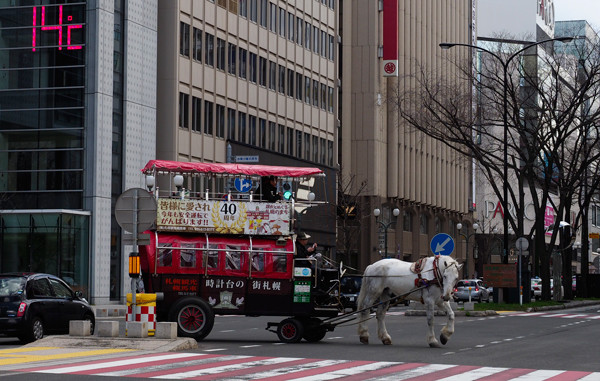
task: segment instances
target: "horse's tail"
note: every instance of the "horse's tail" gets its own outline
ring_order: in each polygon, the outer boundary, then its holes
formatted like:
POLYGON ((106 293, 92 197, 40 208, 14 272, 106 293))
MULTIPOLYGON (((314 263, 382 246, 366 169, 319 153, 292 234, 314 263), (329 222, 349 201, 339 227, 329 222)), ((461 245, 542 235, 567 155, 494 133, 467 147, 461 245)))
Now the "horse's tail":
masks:
POLYGON ((367 296, 371 288, 371 284, 373 280, 373 278, 369 276, 370 272, 371 265, 366 267, 363 276, 360 291, 357 300, 357 309, 360 310, 366 307, 364 304, 367 296))

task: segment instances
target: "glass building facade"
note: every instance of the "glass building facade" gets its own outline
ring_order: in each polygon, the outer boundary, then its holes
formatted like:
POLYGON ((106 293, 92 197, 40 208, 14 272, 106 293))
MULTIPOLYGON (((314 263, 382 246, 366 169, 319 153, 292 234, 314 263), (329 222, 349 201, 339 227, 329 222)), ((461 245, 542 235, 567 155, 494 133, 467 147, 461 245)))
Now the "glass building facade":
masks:
POLYGON ((89 282, 89 227, 90 213, 84 211, 84 178, 86 51, 86 1, 18 0, 0 0, 0 272, 13 271, 36 271, 56 274, 85 291, 89 282))

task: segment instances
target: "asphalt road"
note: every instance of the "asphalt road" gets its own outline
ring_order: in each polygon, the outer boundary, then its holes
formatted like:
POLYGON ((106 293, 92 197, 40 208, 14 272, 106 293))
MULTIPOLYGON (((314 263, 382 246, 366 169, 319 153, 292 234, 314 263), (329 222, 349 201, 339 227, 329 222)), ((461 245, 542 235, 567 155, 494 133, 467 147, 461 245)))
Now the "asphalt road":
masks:
MULTIPOLYGON (((600 347, 600 306, 558 311, 548 311, 542 315, 504 314, 497 316, 476 318, 470 317, 456 317, 455 333, 447 344, 440 348, 430 348, 425 341, 427 325, 425 316, 387 316, 386 323, 393 342, 391 346, 384 345, 377 339, 375 319, 369 320, 370 344, 364 345, 359 342, 356 325, 339 326, 318 343, 281 344, 276 334, 265 330, 267 321, 280 321, 276 318, 256 317, 217 317, 212 333, 194 351, 260 356, 284 356, 334 359, 414 362, 519 368, 600 371, 600 363, 597 359, 600 347)), ((435 316, 436 337, 447 319, 435 316)), ((399 313, 406 308, 395 309, 399 313)))
MULTIPOLYGON (((371 344, 365 345, 360 343, 356 332, 357 326, 351 323, 339 326, 319 343, 302 342, 295 344, 281 344, 275 333, 265 330, 268 321, 279 321, 279 318, 218 316, 212 332, 205 340, 198 343, 198 349, 184 351, 223 356, 262 356, 270 358, 285 357, 331 360, 372 361, 388 361, 410 363, 435 364, 555 370, 600 372, 600 362, 595 359, 600 350, 600 305, 575 309, 543 312, 535 314, 507 313, 490 317, 457 317, 455 326, 456 330, 448 344, 440 348, 430 348, 425 341, 427 325, 425 316, 403 316, 406 307, 395 308, 386 320, 393 342, 392 346, 385 346, 377 339, 375 319, 369 321, 371 344)), ((40 374, 4 372, 0 371, 0 379, 5 380, 39 380, 40 374)), ((60 381, 81 379, 82 376, 44 373, 42 379, 60 381)), ((17 348, 21 345, 12 339, 0 339, 0 350, 17 348)), ((447 318, 436 315, 435 322, 436 336, 447 318)), ((85 380, 120 379, 117 377, 85 376, 85 380)))

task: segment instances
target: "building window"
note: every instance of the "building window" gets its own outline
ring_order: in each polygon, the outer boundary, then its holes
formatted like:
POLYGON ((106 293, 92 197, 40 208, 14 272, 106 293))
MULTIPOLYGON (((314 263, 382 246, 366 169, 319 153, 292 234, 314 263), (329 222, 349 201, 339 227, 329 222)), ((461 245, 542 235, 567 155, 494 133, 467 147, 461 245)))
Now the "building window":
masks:
POLYGON ((277 22, 276 24, 277 18, 277 7, 274 3, 270 3, 270 17, 269 28, 272 32, 276 33, 277 29, 277 22))
POLYGON ((239 48, 239 77, 245 79, 247 78, 247 50, 243 49, 244 48, 239 48))
POLYGON ((205 61, 206 65, 213 67, 214 65, 214 54, 215 56, 214 47, 214 36, 206 32, 205 36, 206 40, 206 44, 205 61))
POLYGON ((293 156, 294 154, 294 132, 293 128, 289 127, 287 127, 287 153, 288 155, 293 156))
POLYGON ((229 12, 230 12, 237 15, 238 13, 238 0, 229 0, 229 12))
POLYGON ((213 110, 213 103, 208 101, 205 101, 204 108, 204 133, 208 135, 213 135, 213 128, 214 120, 213 115, 214 111, 213 110))
POLYGON ((254 22, 255 24, 257 21, 257 0, 251 0, 249 1, 250 11, 250 21, 254 22))
POLYGON ((225 60, 226 43, 223 39, 217 38, 217 69, 224 70, 225 70, 226 61, 225 60))
POLYGON ((277 75, 277 65, 274 61, 269 61, 269 89, 276 91, 276 87, 277 79, 276 81, 277 75))
POLYGON ((327 58, 327 49, 328 45, 327 40, 327 34, 325 31, 321 31, 321 56, 327 58))
POLYGON ((288 12, 288 36, 287 36, 289 40, 294 41, 294 37, 295 27, 294 23, 295 17, 292 13, 288 12))
POLYGON ((600 207, 595 205, 592 205, 592 224, 595 226, 600 226, 600 207))
POLYGON ((279 136, 279 152, 281 153, 285 153, 285 126, 280 124, 279 126, 278 124, 279 136))
POLYGON ((298 73, 296 73, 296 99, 300 101, 304 100, 303 99, 303 92, 302 94, 303 86, 303 78, 302 74, 298 73))
POLYGON ((313 80, 313 105, 318 107, 319 105, 319 84, 317 80, 313 80))
POLYGON ((260 0, 260 25, 266 28, 268 23, 268 16, 267 18, 269 1, 267 0, 260 0))
POLYGON ((303 41, 303 29, 304 21, 299 17, 297 17, 296 20, 296 43, 300 45, 302 45, 303 41))
POLYGON ((296 155, 298 158, 302 158, 303 153, 302 144, 302 137, 303 133, 300 131, 296 131, 296 155))
POLYGON ((320 53, 320 48, 319 44, 320 42, 319 29, 315 26, 313 26, 313 51, 318 54, 320 53))
POLYGON ((439 217, 440 216, 435 216, 434 221, 435 229, 435 233, 441 233, 442 231, 442 223, 439 217))
POLYGON ((311 80, 309 77, 305 77, 305 102, 309 104, 311 103, 311 80))
POLYGON ((220 138, 224 138, 225 136, 225 106, 217 104, 216 107, 216 136, 220 138))
POLYGON ((333 141, 328 141, 328 164, 329 166, 333 166, 334 161, 334 148, 333 141))
POLYGON ((428 225, 429 221, 428 217, 425 213, 421 213, 420 216, 420 234, 428 234, 428 225))
POLYGON ((269 142, 268 147, 271 151, 275 152, 276 148, 277 148, 276 143, 276 123, 274 122, 269 122, 269 139, 268 137, 269 142))
POLYGON ((311 40, 312 42, 311 31, 312 29, 310 24, 307 22, 305 22, 305 39, 304 37, 305 48, 309 50, 311 49, 311 40))
POLYGON ((201 29, 193 28, 193 59, 199 62, 203 61, 202 60, 202 33, 201 29))
POLYGON ((310 160, 311 159, 310 152, 311 139, 309 133, 304 133, 304 157, 306 160, 310 160))
POLYGON ((321 164, 325 164, 326 163, 327 153, 327 148, 326 144, 327 144, 326 140, 323 138, 321 138, 320 141, 320 150, 321 154, 320 161, 321 164))
POLYGON ((286 71, 285 67, 281 65, 279 65, 278 87, 278 91, 283 94, 285 94, 286 71))
POLYGON ((257 54, 255 53, 250 52, 249 56, 248 65, 249 78, 250 82, 255 83, 256 83, 257 79, 257 54))
POLYGON ((260 57, 259 58, 259 85, 264 86, 266 87, 267 83, 267 62, 266 58, 260 57))
POLYGON ((239 133, 239 141, 243 143, 246 143, 246 113, 240 112, 238 113, 239 133))
POLYGON ((286 33, 286 12, 283 8, 279 8, 279 35, 285 37, 286 33))
POLYGON ((317 136, 313 136, 313 140, 312 147, 313 155, 312 160, 316 163, 318 163, 319 160, 317 159, 319 158, 318 154, 319 150, 318 151, 319 145, 319 139, 317 136))
POLYGON ((321 108, 324 110, 328 109, 327 108, 327 87, 325 84, 321 84, 320 86, 321 90, 321 96, 320 94, 321 102, 321 108))
POLYGON ((295 96, 294 95, 294 71, 290 69, 287 69, 287 95, 291 97, 295 96))
POLYGON ((414 231, 413 230, 413 218, 412 213, 404 209, 403 214, 403 231, 410 232, 414 231))
POLYGON ((190 43, 190 25, 187 24, 183 22, 180 22, 180 54, 186 57, 189 57, 190 43))
POLYGON ((228 116, 227 114, 228 122, 228 139, 234 141, 236 140, 236 110, 231 108, 228 108, 228 116))
POLYGON ((248 0, 238 0, 239 2, 239 15, 242 17, 247 18, 247 16, 248 0))
POLYGON ((228 46, 228 73, 234 75, 238 74, 237 73, 237 58, 236 60, 237 52, 237 47, 233 44, 229 43, 228 46))
POLYGON ((328 57, 330 60, 334 60, 334 52, 335 54, 334 47, 334 36, 332 35, 328 35, 329 40, 328 57))
POLYGON ((333 112, 334 94, 333 89, 332 87, 328 87, 328 95, 327 99, 328 99, 327 103, 328 109, 329 112, 333 112))
POLYGON ((217 0, 217 5, 223 8, 226 8, 227 2, 227 0, 217 0))
POLYGON ((184 93, 179 92, 179 127, 187 129, 189 128, 188 118, 189 112, 189 95, 184 93))
POLYGON ((262 148, 266 148, 266 144, 267 140, 266 135, 267 131, 266 130, 266 120, 261 118, 259 120, 259 136, 258 138, 259 142, 259 146, 262 148))
POLYGON ((193 118, 192 123, 192 130, 199 133, 202 131, 201 124, 202 121, 201 116, 201 107, 202 101, 201 99, 196 97, 192 97, 193 115, 192 113, 193 118))
POLYGON ((256 146, 257 140, 257 117, 252 115, 249 115, 248 120, 249 118, 249 144, 256 146))

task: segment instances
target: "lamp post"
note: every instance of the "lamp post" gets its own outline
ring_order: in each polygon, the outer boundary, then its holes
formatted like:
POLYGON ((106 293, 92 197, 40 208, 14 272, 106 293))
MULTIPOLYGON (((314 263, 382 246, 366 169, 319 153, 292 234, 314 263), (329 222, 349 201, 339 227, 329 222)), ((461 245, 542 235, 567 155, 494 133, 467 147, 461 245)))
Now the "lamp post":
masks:
MULTIPOLYGON (((380 208, 375 208, 373 212, 376 218, 376 222, 382 226, 384 230, 384 242, 385 258, 388 258, 387 247, 388 249, 387 242, 387 232, 388 228, 396 221, 394 219, 386 223, 379 221, 378 217, 380 216, 381 212, 380 208)), ((394 217, 396 217, 400 214, 400 210, 398 208, 394 208, 392 212, 394 217)))
MULTIPOLYGON (((471 237, 475 236, 476 233, 479 227, 478 223, 474 222, 476 223, 473 223, 473 233, 469 234, 468 229, 468 227, 466 227, 466 234, 460 233, 459 234, 465 239, 466 243, 466 265, 464 271, 466 273, 463 278, 469 279, 469 255, 470 257, 469 250, 469 241, 471 237)), ((463 223, 458 223, 456 226, 459 231, 462 230, 463 225, 461 224, 463 223)))
POLYGON ((463 46, 473 48, 489 54, 499 61, 503 67, 503 115, 504 137, 504 147, 503 156, 504 160, 503 171, 503 243, 504 254, 503 263, 508 263, 508 209, 508 121, 508 68, 511 61, 527 49, 547 42, 558 41, 565 43, 572 41, 574 37, 561 37, 541 41, 529 44, 519 50, 508 57, 505 61, 497 54, 487 49, 475 45, 459 43, 440 43, 439 46, 446 50, 456 46, 463 46))

